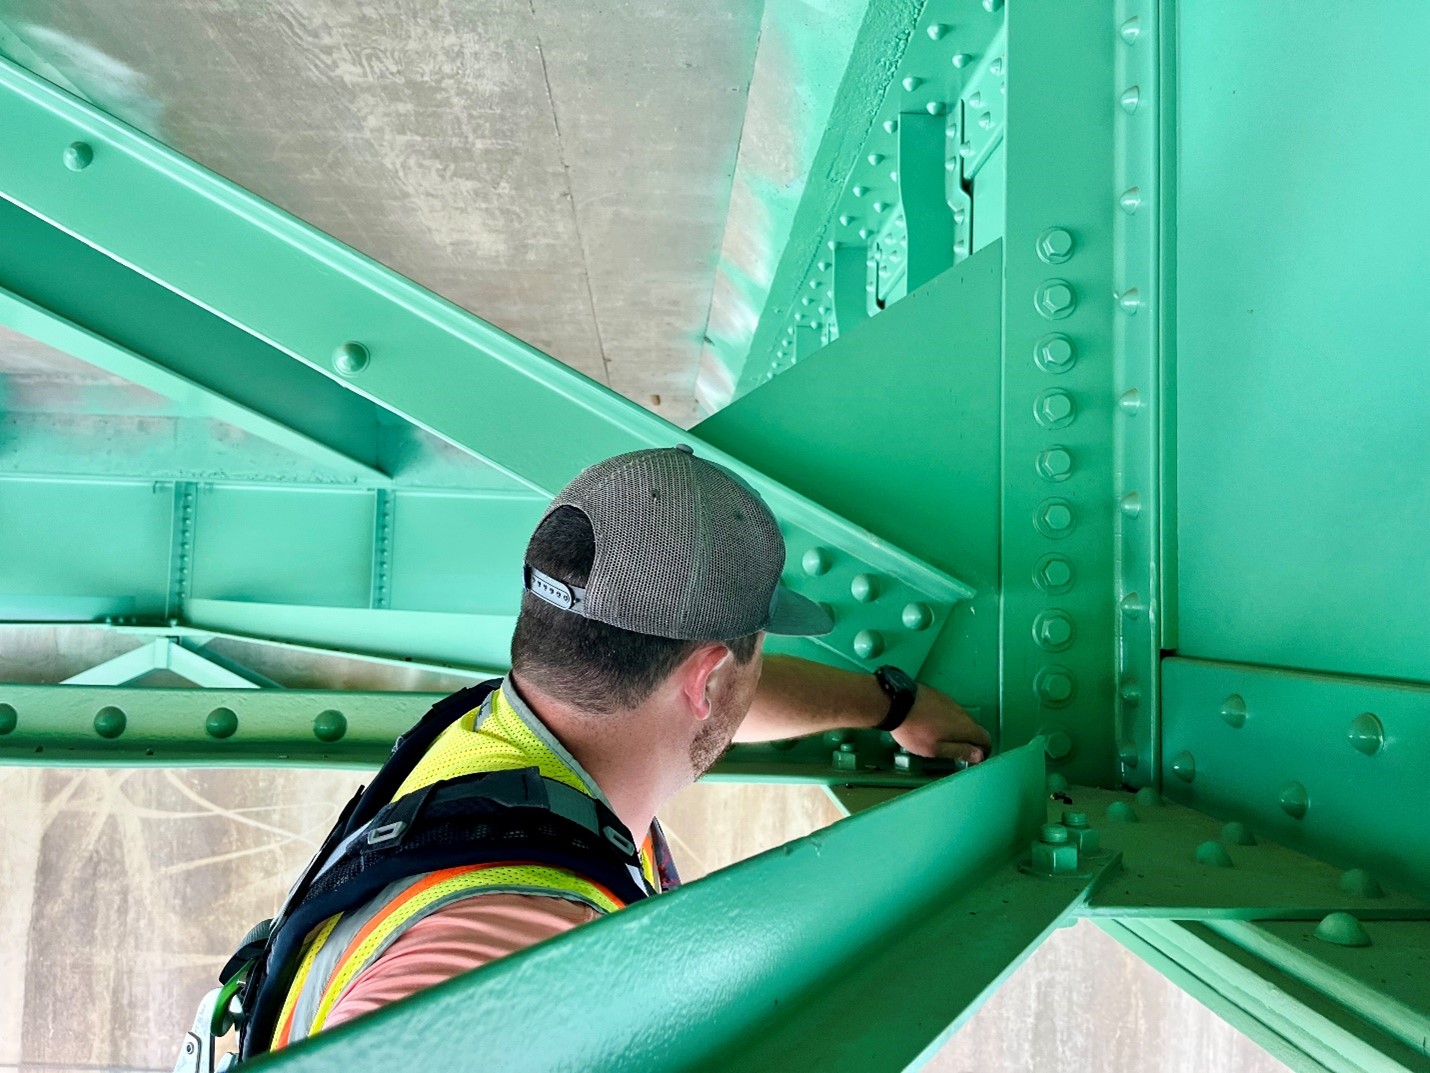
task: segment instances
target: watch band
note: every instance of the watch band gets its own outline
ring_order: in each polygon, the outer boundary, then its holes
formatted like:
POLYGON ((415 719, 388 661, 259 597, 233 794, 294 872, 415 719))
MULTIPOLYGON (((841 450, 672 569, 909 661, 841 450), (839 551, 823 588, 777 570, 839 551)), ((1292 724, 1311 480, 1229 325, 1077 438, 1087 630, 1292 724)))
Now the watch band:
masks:
POLYGON ((874 729, 887 732, 892 731, 901 726, 914 705, 917 695, 917 683, 898 668, 887 666, 881 666, 874 672, 877 681, 883 691, 890 699, 890 708, 885 717, 874 729))

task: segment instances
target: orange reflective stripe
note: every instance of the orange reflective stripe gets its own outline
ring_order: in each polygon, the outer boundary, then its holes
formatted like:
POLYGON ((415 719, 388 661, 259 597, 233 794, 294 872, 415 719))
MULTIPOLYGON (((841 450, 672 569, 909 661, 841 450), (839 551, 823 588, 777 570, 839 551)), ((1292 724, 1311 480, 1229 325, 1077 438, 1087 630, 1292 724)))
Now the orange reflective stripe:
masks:
MULTIPOLYGON (((333 1008, 385 941, 408 923, 409 919, 432 903, 465 887, 474 888, 482 885, 477 873, 506 870, 516 866, 523 866, 523 862, 496 862, 485 864, 452 868, 432 873, 403 891, 368 920, 345 948, 325 986, 308 1034, 315 1034, 321 1030, 333 1008), (462 879, 472 879, 471 884, 462 883, 462 879), (447 890, 436 889, 447 885, 447 890)), ((554 892, 580 893, 588 903, 593 893, 610 903, 600 908, 604 913, 625 907, 625 903, 602 885, 568 872, 532 863, 525 865, 552 874, 541 886, 554 892)), ((489 885, 507 890, 506 881, 495 876, 489 885)))

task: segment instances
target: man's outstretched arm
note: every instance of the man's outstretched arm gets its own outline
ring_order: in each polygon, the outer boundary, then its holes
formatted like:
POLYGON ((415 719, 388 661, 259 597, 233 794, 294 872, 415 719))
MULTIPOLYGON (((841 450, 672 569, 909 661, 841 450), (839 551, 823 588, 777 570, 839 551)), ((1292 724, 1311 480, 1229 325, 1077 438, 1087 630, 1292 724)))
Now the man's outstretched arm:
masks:
MULTIPOLYGON (((738 742, 757 742, 791 738, 833 729, 874 727, 888 714, 889 700, 872 674, 849 671, 790 656, 768 655, 751 709, 734 738, 738 742)), ((920 684, 916 702, 902 725, 892 733, 896 742, 906 750, 923 756, 979 762, 986 758, 991 739, 961 706, 934 688, 920 684)))

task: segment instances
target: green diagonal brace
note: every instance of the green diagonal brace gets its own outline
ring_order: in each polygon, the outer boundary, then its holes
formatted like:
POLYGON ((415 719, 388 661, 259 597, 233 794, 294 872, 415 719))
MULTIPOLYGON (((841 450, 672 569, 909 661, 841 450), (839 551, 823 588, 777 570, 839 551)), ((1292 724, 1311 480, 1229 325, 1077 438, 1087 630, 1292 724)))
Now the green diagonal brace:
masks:
POLYGON ((1023 875, 1015 866, 1044 816, 1044 763, 1041 741, 549 942, 318 1037, 258 1067, 298 1071, 382 1069, 387 1073, 507 1069, 608 1071, 637 1069, 755 1071, 796 1068, 855 1073, 903 1070, 942 1041, 1080 901, 1095 878, 1055 879, 1023 875))
MULTIPOLYGON (((254 365, 294 359, 470 451, 533 487, 551 493, 591 462, 624 451, 690 440, 683 431, 11 63, 0 61, 0 134, 8 148, 0 159, 0 196, 268 344, 247 358, 254 365)), ((701 453, 740 470, 760 489, 782 521, 794 556, 814 547, 827 549, 857 572, 873 572, 894 583, 890 630, 904 601, 920 600, 943 612, 973 589, 711 448, 701 453)), ((249 367, 255 383, 277 381, 262 368, 249 367)), ((856 629, 830 642, 847 652, 856 629)), ((828 602, 832 595, 806 583, 805 590, 828 602)), ((908 638, 905 646, 927 646, 922 639, 908 638)))

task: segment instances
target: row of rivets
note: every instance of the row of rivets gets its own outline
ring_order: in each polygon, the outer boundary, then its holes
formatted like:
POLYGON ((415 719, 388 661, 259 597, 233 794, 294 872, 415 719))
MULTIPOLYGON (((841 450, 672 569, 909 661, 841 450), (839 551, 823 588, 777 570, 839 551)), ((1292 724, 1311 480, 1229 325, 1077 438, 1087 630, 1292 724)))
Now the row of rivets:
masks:
MULTIPOLYGON (((850 580, 850 595, 855 601, 871 604, 877 602, 888 588, 880 575, 862 571, 850 580)), ((857 633, 852 642, 853 651, 860 658, 866 660, 876 658, 888 648, 884 633, 874 629, 864 629, 857 633)), ((906 604, 901 611, 900 620, 904 628, 912 632, 921 632, 933 624, 934 616, 932 608, 924 602, 913 601, 906 604)), ((801 569, 811 578, 826 575, 833 566, 834 555, 828 548, 813 547, 806 550, 800 558, 801 569)), ((834 617, 833 609, 826 604, 820 605, 834 617)))
MULTIPOLYGON (((1122 713, 1136 706, 1142 695, 1135 676, 1149 649, 1146 631, 1152 621, 1148 606, 1155 593, 1144 598, 1141 593, 1139 557, 1126 551, 1118 557, 1119 568, 1120 608, 1125 621, 1118 631, 1119 696, 1123 700, 1118 729, 1119 737, 1131 736, 1131 722, 1121 718, 1122 713), (1147 626, 1131 627, 1133 622, 1147 626)), ((1158 122, 1153 109, 1150 120, 1139 117, 1148 112, 1140 85, 1128 74, 1128 83, 1117 96, 1119 108, 1128 116, 1138 115, 1137 123, 1158 122)), ((1142 515, 1142 501, 1138 490, 1124 489, 1119 496, 1119 537, 1128 533, 1128 526, 1142 515)), ((1130 283, 1113 296, 1119 313, 1134 317, 1142 308, 1145 300, 1137 283, 1130 283)), ((1126 216, 1134 215, 1144 203, 1141 188, 1128 175, 1117 203, 1126 216)), ((1118 398, 1118 413, 1129 419, 1138 415, 1143 405, 1139 388, 1126 386, 1118 398)), ((1124 21, 1117 31, 1123 45, 1135 46, 1142 36, 1142 21, 1135 15, 1124 21)), ((1139 754, 1135 745, 1126 740, 1118 751, 1125 769, 1136 768, 1139 754)), ((1136 270, 1146 270, 1145 258, 1130 255, 1124 260, 1136 270)), ((1129 433, 1119 429, 1115 441, 1120 451, 1126 452, 1129 433)), ((1126 242, 1126 228, 1118 224, 1113 238, 1120 244, 1126 242)), ((1128 139, 1127 128, 1119 127, 1117 136, 1125 145, 1128 139)), ((1131 53, 1120 53, 1117 67, 1121 70, 1131 53)), ((1118 464, 1119 473, 1133 472, 1131 466, 1118 464)), ((1128 152, 1120 155, 1135 164, 1135 154, 1128 152)))
MULTIPOLYGON (((1385 739, 1385 728, 1378 716, 1370 712, 1363 712, 1352 718, 1347 731, 1347 739, 1353 748, 1367 756, 1375 755, 1383 747, 1385 739)), ((1247 720, 1247 707, 1244 698, 1237 694, 1230 694, 1223 702, 1219 711, 1220 717, 1230 726, 1237 729, 1244 727, 1247 720)))
MULTIPOLYGON (((1032 637, 1039 648, 1052 654, 1070 649, 1076 638, 1076 624, 1066 610, 1049 607, 1037 613, 1032 624, 1032 637)), ((1046 431, 1065 429, 1076 421, 1077 409, 1073 394, 1062 388, 1048 388, 1034 399, 1033 415, 1037 424, 1046 431)), ((1063 320, 1074 314, 1079 300, 1075 288, 1068 280, 1054 277, 1044 280, 1034 291, 1034 308, 1046 320, 1063 320)), ((1077 523, 1073 503, 1059 496, 1045 499, 1034 512, 1034 527, 1047 540, 1061 540, 1072 534, 1077 523)), ((1077 684, 1070 668, 1050 664, 1040 669, 1034 677, 1034 691, 1045 707, 1058 708, 1069 704, 1077 684)), ((1052 375, 1065 374, 1078 360, 1075 345, 1068 336, 1060 332, 1044 336, 1035 346, 1033 357, 1038 369, 1052 375)), ((1063 554, 1042 555, 1033 568, 1034 585, 1049 596, 1069 592, 1077 581, 1071 560, 1063 554)), ((1050 266, 1068 263, 1077 251, 1073 232, 1062 226, 1049 226, 1036 237, 1033 250, 1041 262, 1050 266)), ((1075 455, 1066 445, 1052 444, 1041 449, 1034 458, 1034 471, 1044 480, 1054 484, 1067 481, 1074 473, 1075 455)), ((1054 760, 1062 760, 1073 751, 1071 737, 1060 728, 1044 728, 1048 754, 1054 760)))
MULTIPOLYGON (((121 737, 127 729, 127 713, 117 705, 106 705, 97 710, 92 721, 93 730, 100 737, 111 740, 121 737)), ((314 719, 313 735, 321 741, 331 743, 340 740, 347 731, 347 719, 341 711, 330 709, 322 712, 314 719)), ((216 739, 227 739, 237 732, 239 722, 237 714, 229 707, 218 707, 208 713, 204 721, 205 733, 216 739)), ((13 733, 19 725, 19 713, 14 705, 0 702, 0 737, 13 733)))

